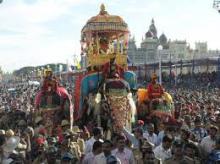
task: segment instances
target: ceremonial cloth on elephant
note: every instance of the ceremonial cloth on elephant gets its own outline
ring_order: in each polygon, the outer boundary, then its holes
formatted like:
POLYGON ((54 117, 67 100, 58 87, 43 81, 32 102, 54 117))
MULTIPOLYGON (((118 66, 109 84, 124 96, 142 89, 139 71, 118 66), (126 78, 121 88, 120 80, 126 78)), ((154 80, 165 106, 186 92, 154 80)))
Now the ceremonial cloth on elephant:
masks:
MULTIPOLYGON (((129 126, 129 121, 130 123, 131 121, 131 111, 130 106, 128 101, 127 96, 109 96, 108 99, 110 104, 111 110, 111 115, 113 122, 113 130, 119 132, 121 132, 124 126, 129 126)), ((127 127, 129 128, 131 127, 127 127)))

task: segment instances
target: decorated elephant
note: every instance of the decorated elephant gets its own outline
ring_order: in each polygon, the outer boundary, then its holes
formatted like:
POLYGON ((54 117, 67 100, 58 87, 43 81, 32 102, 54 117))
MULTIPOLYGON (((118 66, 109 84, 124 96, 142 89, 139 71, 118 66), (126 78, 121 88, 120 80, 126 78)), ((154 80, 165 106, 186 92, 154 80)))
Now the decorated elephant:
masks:
POLYGON ((172 116, 174 107, 173 102, 172 96, 168 93, 167 92, 163 92, 162 96, 159 98, 153 100, 149 98, 149 94, 147 89, 141 88, 137 90, 138 104, 138 106, 140 106, 144 103, 147 104, 147 103, 149 104, 149 108, 150 112, 149 114, 157 116, 161 118, 168 116, 172 116))
POLYGON ((96 118, 90 120, 95 120, 95 124, 103 127, 105 131, 110 129, 116 132, 120 132, 124 126, 131 129, 131 124, 136 112, 136 107, 131 94, 130 89, 131 87, 134 88, 136 87, 136 76, 133 72, 127 71, 123 74, 123 78, 119 77, 118 75, 106 78, 103 77, 102 73, 95 73, 87 75, 82 81, 81 86, 81 103, 80 114, 81 118, 85 117, 92 113, 93 118, 96 118))
POLYGON ((65 88, 60 86, 59 85, 55 77, 51 76, 53 75, 48 73, 44 79, 43 85, 41 89, 37 94, 35 98, 35 116, 39 116, 40 115, 43 119, 46 125, 51 128, 61 123, 62 120, 65 119, 70 120, 71 124, 69 125, 72 125, 73 119, 73 107, 70 96, 65 88))

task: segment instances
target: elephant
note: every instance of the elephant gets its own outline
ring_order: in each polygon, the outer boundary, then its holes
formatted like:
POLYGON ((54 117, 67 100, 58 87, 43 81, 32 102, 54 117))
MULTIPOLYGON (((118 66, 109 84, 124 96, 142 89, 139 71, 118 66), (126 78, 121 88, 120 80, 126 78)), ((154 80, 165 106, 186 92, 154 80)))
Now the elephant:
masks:
POLYGON ((102 73, 93 73, 88 75, 84 77, 81 83, 81 100, 80 104, 81 104, 79 112, 80 118, 83 118, 87 117, 90 121, 91 119, 95 125, 103 127, 104 131, 108 131, 109 130, 115 132, 121 132, 124 126, 129 129, 131 129, 131 125, 134 120, 135 115, 136 111, 136 107, 132 97, 130 90, 136 88, 136 75, 130 71, 125 71, 123 78, 104 78, 102 73), (91 113, 92 118, 87 116, 91 113))
POLYGON ((44 84, 40 91, 38 91, 36 95, 34 105, 35 103, 35 110, 34 117, 41 116, 46 124, 51 128, 50 131, 54 127, 60 124, 63 119, 71 120, 70 121, 70 128, 72 127, 73 121, 73 105, 70 96, 65 88, 58 85, 57 81, 53 79, 48 79, 44 78, 44 84))
POLYGON ((148 90, 144 88, 139 88, 137 91, 138 102, 138 106, 141 106, 141 104, 148 104, 148 108, 150 109, 150 115, 154 115, 157 116, 162 119, 166 119, 164 117, 168 116, 172 116, 173 114, 174 107, 173 102, 173 100, 170 94, 166 92, 163 93, 161 98, 159 99, 151 100, 148 96, 148 90))

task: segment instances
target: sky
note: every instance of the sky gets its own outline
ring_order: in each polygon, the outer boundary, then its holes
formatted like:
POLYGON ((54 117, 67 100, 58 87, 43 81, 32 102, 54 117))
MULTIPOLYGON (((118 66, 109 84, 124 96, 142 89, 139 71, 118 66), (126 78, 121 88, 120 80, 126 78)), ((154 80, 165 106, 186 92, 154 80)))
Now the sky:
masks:
POLYGON ((186 40, 193 48, 196 41, 206 41, 208 44, 208 48, 213 50, 220 49, 220 15, 212 6, 214 0, 4 0, 0 5, 0 65, 4 71, 12 71, 25 66, 35 66, 50 63, 74 63, 73 58, 77 57, 79 60, 80 48, 80 41, 81 29, 89 18, 98 14, 100 9, 100 5, 104 3, 109 14, 120 15, 128 24, 131 36, 134 36, 138 47, 142 38, 148 29, 153 17, 159 34, 165 33, 168 39, 175 40, 186 40))

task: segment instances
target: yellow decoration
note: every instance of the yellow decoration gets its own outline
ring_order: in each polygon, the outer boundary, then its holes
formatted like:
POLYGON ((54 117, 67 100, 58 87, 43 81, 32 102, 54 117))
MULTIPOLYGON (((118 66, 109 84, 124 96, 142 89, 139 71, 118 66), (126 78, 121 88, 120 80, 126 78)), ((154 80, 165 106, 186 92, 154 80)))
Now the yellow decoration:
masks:
POLYGON ((120 16, 108 14, 104 5, 103 3, 100 7, 100 11, 98 15, 91 17, 83 28, 81 32, 82 33, 82 37, 86 39, 82 42, 86 42, 86 57, 87 67, 91 66, 91 68, 94 68, 94 66, 100 66, 110 61, 112 58, 116 57, 116 63, 126 69, 127 69, 127 55, 125 50, 127 49, 127 44, 128 34, 129 32, 128 27, 126 23, 120 16))
POLYGON ((122 66, 125 66, 126 68, 127 64, 127 56, 125 55, 120 54, 116 55, 117 54, 112 54, 106 55, 108 54, 99 54, 101 55, 93 56, 95 55, 89 56, 88 57, 88 61, 91 65, 92 66, 98 65, 102 65, 110 61, 110 59, 113 59, 111 58, 116 57, 116 63, 122 66))
POLYGON ((139 103, 145 101, 143 100, 148 100, 149 99, 148 94, 148 93, 147 89, 145 89, 141 88, 140 90, 139 88, 137 92, 138 100, 139 103))
POLYGON ((97 52, 98 56, 99 54, 99 48, 100 50, 99 39, 97 35, 96 40, 97 52))
MULTIPOLYGON (((145 100, 149 100, 148 93, 147 89, 141 88, 139 90, 138 88, 137 94, 138 98, 138 102, 140 103, 144 101, 145 100)), ((162 96, 163 100, 164 98, 168 104, 174 103, 173 102, 173 101, 172 97, 169 93, 165 92, 164 93, 162 96)))
POLYGON ((120 43, 118 39, 117 40, 117 53, 121 52, 120 51, 120 43))
POLYGON ((48 67, 49 68, 44 69, 44 77, 48 77, 48 76, 52 75, 52 69, 48 67))
POLYGON ((163 92, 165 93, 161 96, 169 103, 173 103, 173 100, 170 94, 166 92, 163 92))
POLYGON ((93 46, 91 42, 88 47, 88 54, 91 55, 92 55, 94 51, 93 50, 93 46))
POLYGON ((108 14, 108 13, 105 8, 104 4, 102 4, 100 8, 100 11, 98 15, 96 16, 91 17, 87 22, 87 23, 84 27, 83 26, 82 33, 86 32, 97 31, 104 30, 104 31, 108 30, 113 31, 117 31, 119 30, 124 32, 128 32, 128 28, 126 23, 124 21, 120 16, 112 15, 108 14))

